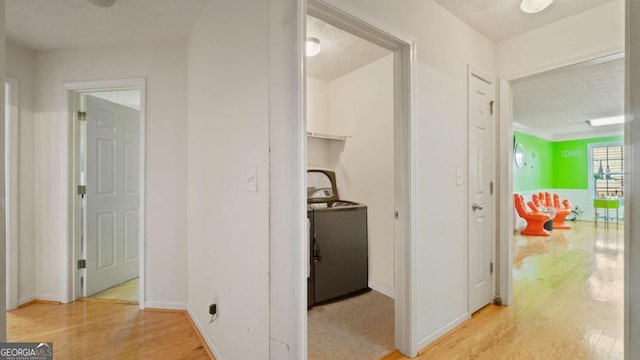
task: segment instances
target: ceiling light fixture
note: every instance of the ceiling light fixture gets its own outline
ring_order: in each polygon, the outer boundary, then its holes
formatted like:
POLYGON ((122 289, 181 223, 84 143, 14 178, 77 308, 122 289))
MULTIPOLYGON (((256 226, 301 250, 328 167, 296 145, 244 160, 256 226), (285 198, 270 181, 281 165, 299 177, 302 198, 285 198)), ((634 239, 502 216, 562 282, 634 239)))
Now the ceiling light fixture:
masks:
POLYGON ((612 125, 623 124, 625 120, 624 116, 620 116, 608 117, 588 120, 585 122, 589 125, 593 127, 612 125))
POLYGON ((550 6, 553 1, 554 0, 522 0, 520 7, 523 12, 531 14, 532 13, 536 13, 541 11, 545 9, 549 6, 550 6))
POLYGON ((100 7, 104 7, 104 8, 113 6, 115 4, 116 0, 87 0, 87 1, 96 6, 100 7))
POLYGON ((306 40, 306 56, 308 57, 312 57, 318 55, 321 51, 322 47, 321 47, 319 39, 312 37, 308 37, 306 40))

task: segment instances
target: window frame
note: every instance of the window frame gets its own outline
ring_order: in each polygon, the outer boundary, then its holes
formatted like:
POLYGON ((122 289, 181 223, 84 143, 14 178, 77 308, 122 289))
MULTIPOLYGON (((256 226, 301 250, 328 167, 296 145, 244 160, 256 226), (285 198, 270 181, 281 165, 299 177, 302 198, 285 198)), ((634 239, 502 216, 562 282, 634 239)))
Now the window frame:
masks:
MULTIPOLYGON (((603 142, 589 143, 587 147, 588 153, 588 189, 590 202, 591 201, 596 198, 595 190, 595 186, 593 164, 593 160, 594 156, 593 151, 595 148, 610 147, 615 147, 620 146, 624 148, 624 141, 613 141, 603 142)), ((624 180, 626 171, 623 171, 623 182, 624 180)), ((624 158, 624 152, 623 155, 624 158)))

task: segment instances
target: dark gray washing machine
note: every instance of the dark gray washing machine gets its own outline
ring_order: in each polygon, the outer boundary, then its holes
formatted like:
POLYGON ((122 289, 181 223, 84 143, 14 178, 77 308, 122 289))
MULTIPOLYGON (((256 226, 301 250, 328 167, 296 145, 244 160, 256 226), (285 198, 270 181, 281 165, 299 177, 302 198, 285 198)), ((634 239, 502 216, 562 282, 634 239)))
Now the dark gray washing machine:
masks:
POLYGON ((334 172, 328 170, 308 169, 307 196, 308 208, 307 215, 310 221, 310 275, 308 279, 308 306, 357 294, 368 290, 368 250, 367 209, 366 205, 339 199, 334 172))

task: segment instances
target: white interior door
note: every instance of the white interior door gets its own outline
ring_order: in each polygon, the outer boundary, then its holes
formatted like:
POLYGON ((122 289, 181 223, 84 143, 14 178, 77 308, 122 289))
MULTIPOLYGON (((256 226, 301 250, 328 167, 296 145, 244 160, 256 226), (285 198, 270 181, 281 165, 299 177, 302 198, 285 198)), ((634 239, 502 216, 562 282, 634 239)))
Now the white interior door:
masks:
POLYGON ((469 152, 468 156, 469 170, 469 295, 469 309, 472 314, 492 301, 492 275, 494 219, 493 204, 493 165, 494 161, 493 140, 493 84, 485 78, 470 71, 469 75, 468 102, 468 128, 469 152))
POLYGON ((140 181, 139 154, 140 114, 138 110, 86 95, 87 132, 86 167, 87 171, 86 188, 86 274, 84 290, 84 296, 89 296, 138 276, 138 245, 140 200, 139 185, 140 181))

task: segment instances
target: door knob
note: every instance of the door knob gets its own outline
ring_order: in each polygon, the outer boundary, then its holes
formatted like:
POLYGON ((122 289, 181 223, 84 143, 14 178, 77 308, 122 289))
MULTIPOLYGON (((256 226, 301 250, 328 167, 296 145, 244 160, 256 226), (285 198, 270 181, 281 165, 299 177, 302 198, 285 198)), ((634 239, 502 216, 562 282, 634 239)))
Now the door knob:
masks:
POLYGON ((475 203, 472 206, 472 210, 474 211, 483 210, 483 207, 482 206, 475 203))

